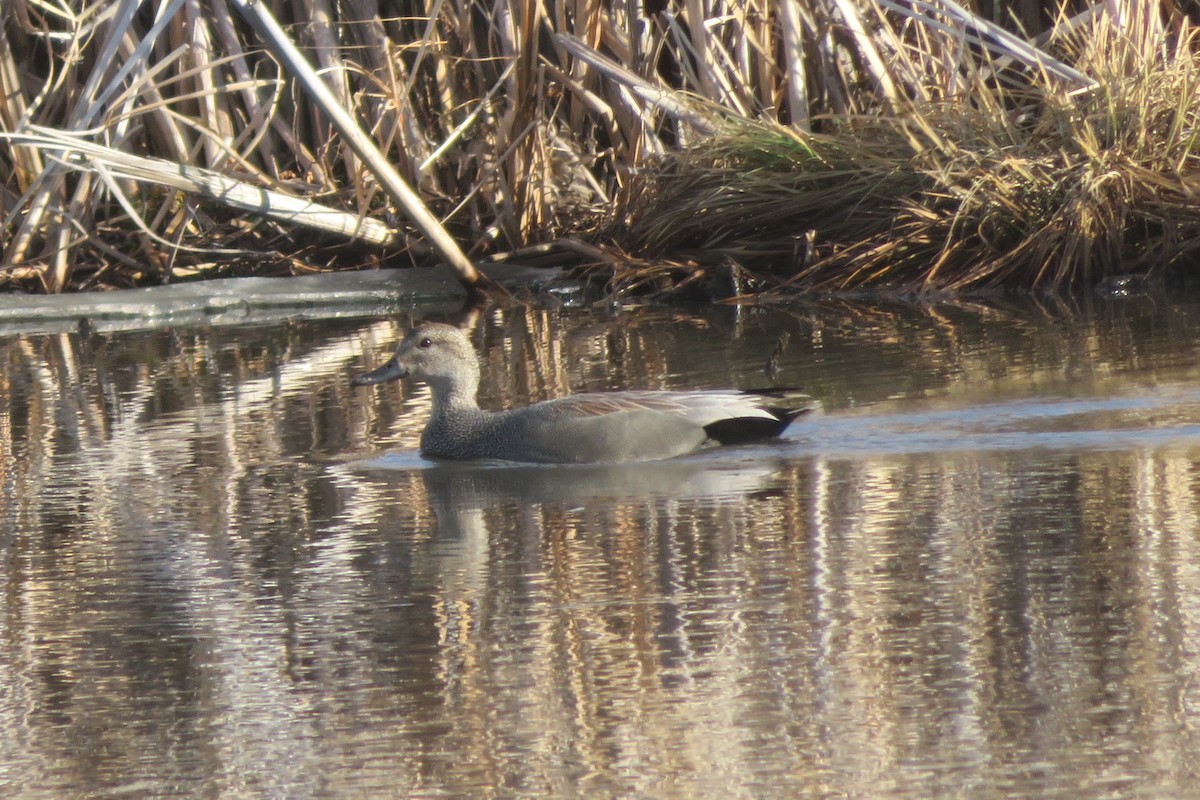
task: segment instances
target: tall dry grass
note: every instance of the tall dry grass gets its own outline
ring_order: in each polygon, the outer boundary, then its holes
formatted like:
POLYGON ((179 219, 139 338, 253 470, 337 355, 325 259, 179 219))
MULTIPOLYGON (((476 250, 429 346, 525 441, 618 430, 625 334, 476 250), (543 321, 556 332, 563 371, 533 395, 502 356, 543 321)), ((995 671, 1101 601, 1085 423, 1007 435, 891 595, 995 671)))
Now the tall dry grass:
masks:
MULTIPOLYGON (((820 135, 764 121, 731 124, 726 133, 667 160, 627 211, 624 233, 637 252, 695 264, 684 271, 728 275, 731 261, 755 274, 759 288, 850 289, 884 286, 919 291, 1004 286, 1049 290, 1132 274, 1142 276, 1191 267, 1200 243, 1200 217, 1191 201, 1200 190, 1197 138, 1200 133, 1200 70, 1196 32, 1185 16, 1161 17, 1151 6, 1134 6, 1123 20, 1099 9, 1061 18, 1042 48, 1027 50, 1000 38, 976 37, 976 46, 951 53, 953 26, 930 25, 897 42, 891 75, 906 77, 887 110, 867 115, 839 115, 822 119, 820 135)), ((643 264, 625 274, 633 284, 658 271, 643 264)), ((887 5, 912 22, 912 6, 887 5)))
MULTIPOLYGON (((344 106, 470 257, 512 258, 549 241, 599 263, 619 288, 666 276, 693 280, 705 271, 750 272, 759 285, 823 287, 880 283, 948 287, 1010 281, 1060 285, 1190 252, 1194 236, 1188 219, 1194 38, 1184 15, 1167 6, 1109 4, 1058 16, 1052 33, 1031 39, 948 0, 684 0, 673 3, 446 0, 383 3, 378 0, 264 2, 344 106), (659 258, 676 262, 673 272, 648 268, 659 258), (961 270, 977 251, 983 265, 961 270)), ((236 10, 240 0, 7 1, 0 5, 0 249, 0 285, 50 291, 159 282, 234 271, 285 272, 438 260, 403 208, 236 10), (303 200, 351 218, 315 233, 301 214, 268 216, 231 206, 223 189, 200 194, 145 167, 124 167, 128 156, 150 158, 161 173, 181 164, 217 178, 303 200)))

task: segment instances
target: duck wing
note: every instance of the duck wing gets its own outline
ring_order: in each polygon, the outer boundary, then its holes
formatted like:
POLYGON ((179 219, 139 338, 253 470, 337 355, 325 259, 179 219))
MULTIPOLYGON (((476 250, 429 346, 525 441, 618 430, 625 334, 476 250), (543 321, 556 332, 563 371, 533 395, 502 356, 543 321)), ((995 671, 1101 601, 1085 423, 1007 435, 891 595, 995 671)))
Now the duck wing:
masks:
POLYGON ((811 399, 796 392, 701 391, 633 391, 572 395, 510 412, 506 424, 515 427, 512 438, 522 441, 527 460, 605 462, 669 458, 696 450, 707 443, 739 444, 778 436, 798 416, 812 409, 811 399))
POLYGON ((763 390, 633 391, 579 394, 549 401, 560 408, 562 412, 575 416, 596 416, 629 411, 648 411, 680 416, 701 427, 732 419, 755 419, 772 420, 778 423, 789 423, 802 414, 813 409, 813 399, 795 390, 763 390))

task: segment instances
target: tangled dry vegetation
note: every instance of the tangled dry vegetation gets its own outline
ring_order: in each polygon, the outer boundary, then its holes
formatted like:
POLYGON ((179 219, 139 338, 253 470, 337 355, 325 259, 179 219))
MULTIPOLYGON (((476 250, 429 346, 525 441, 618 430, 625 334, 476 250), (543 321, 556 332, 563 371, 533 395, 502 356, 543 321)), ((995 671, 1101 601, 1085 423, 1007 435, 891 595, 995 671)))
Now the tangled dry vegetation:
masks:
POLYGON ((700 291, 708 296, 818 289, 960 290, 999 285, 1047 289, 1188 266, 1200 242, 1200 225, 1190 203, 1197 187, 1197 41, 1187 15, 1174 5, 1107 0, 1095 6, 1035 7, 1019 20, 988 0, 967 8, 951 0, 614 0, 610 3, 334 0, 92 0, 5 0, 0 6, 0 248, 0 288, 53 291, 126 286, 232 273, 283 274, 395 263, 571 260, 618 290, 700 291), (298 50, 299 63, 271 42, 271 19, 298 50), (352 131, 331 125, 330 105, 348 111, 352 131), (309 65, 319 73, 324 99, 301 79, 309 65))
MULTIPOLYGON (((1181 15, 1168 26, 1159 17, 1127 19, 1120 28, 1102 11, 1066 20, 1043 53, 1056 66, 1071 63, 1076 75, 1029 63, 1016 70, 993 49, 976 53, 952 74, 923 73, 888 113, 830 116, 819 121, 820 134, 763 122, 731 125, 727 134, 678 155, 655 175, 625 219, 634 251, 691 259, 690 280, 702 272, 730 282, 729 292, 791 289, 826 290, 884 286, 919 291, 960 291, 994 286, 1044 290, 1097 283, 1124 276, 1161 276, 1169 270, 1186 278, 1200 246, 1200 163, 1197 151, 1200 87, 1195 31, 1181 15), (959 81, 954 92, 937 79, 959 81)), ((930 49, 895 50, 912 60, 904 73, 918 75, 930 49)))

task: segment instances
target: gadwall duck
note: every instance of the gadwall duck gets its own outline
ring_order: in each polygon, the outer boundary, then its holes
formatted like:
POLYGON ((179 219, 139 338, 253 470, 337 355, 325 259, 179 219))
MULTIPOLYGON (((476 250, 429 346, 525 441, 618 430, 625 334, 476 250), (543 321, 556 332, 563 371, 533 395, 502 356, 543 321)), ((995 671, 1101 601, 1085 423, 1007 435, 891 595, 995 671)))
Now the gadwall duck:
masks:
POLYGON ((435 459, 491 459, 535 463, 609 463, 656 460, 682 455, 714 444, 738 444, 778 437, 796 417, 812 409, 811 398, 788 390, 753 392, 734 390, 673 391, 628 391, 572 395, 506 411, 491 412, 480 409, 476 399, 480 376, 477 354, 463 331, 444 323, 423 323, 406 335, 394 356, 381 367, 351 379, 355 387, 406 378, 428 383, 432 396, 432 413, 421 437, 421 454, 435 459))

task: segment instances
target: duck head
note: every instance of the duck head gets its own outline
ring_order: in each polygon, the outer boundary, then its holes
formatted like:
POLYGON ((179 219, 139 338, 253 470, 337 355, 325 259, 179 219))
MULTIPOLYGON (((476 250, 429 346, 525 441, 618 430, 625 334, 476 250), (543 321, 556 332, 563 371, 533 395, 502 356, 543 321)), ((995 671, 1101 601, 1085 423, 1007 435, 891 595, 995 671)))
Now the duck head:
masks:
POLYGON ((405 378, 427 383, 436 394, 453 395, 463 393, 473 398, 479 379, 479 367, 475 351, 465 334, 456 327, 440 323, 424 323, 407 334, 390 360, 378 368, 354 377, 351 382, 352 386, 370 385, 405 378))

